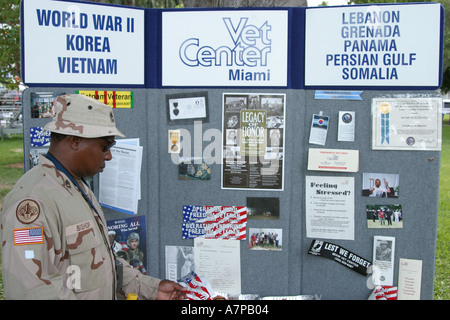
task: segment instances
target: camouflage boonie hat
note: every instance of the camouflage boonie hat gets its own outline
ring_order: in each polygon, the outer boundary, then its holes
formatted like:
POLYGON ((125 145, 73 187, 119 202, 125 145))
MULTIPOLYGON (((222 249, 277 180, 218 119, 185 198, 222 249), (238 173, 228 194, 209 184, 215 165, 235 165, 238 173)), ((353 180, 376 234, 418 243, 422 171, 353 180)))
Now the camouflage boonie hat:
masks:
POLYGON ((53 116, 53 120, 45 125, 44 130, 69 135, 77 136, 87 138, 93 138, 109 136, 116 136, 125 137, 125 135, 116 128, 112 108, 97 100, 81 94, 70 94, 57 97, 54 103, 53 116))

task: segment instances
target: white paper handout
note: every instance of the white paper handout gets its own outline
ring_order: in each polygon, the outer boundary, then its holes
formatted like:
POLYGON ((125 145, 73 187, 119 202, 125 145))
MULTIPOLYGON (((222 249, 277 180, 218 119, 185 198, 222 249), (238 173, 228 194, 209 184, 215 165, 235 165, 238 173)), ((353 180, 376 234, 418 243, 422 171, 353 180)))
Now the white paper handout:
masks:
POLYGON ((394 253, 395 255, 395 237, 378 236, 374 236, 373 249, 373 273, 372 277, 374 285, 391 286, 393 285, 394 253))
POLYGON ((408 259, 400 258, 399 261, 398 291, 398 300, 420 300, 421 287, 422 273, 422 260, 408 259))
POLYGON ((111 148, 112 160, 107 162, 103 171, 99 175, 99 202, 102 206, 129 214, 137 214, 138 202, 141 194, 140 185, 140 178, 143 148, 135 143, 135 141, 126 141, 118 140, 116 145, 111 148))
POLYGON ((240 240, 234 240, 208 239, 198 238, 194 238, 194 260, 196 273, 205 277, 215 292, 219 292, 226 293, 230 295, 239 295, 241 291, 240 248, 240 240))
POLYGON ((338 141, 345 141, 350 142, 354 141, 355 133, 355 112, 353 111, 339 111, 338 128, 338 141))
POLYGON ((344 177, 306 176, 306 230, 308 238, 318 238, 337 239, 354 240, 354 177, 344 177))

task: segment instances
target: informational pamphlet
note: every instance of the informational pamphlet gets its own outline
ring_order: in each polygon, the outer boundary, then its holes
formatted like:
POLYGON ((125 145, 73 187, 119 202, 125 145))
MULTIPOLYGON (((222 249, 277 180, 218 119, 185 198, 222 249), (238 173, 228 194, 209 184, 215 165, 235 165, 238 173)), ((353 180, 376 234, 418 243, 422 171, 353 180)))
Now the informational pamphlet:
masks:
POLYGON ((422 260, 400 258, 399 261, 398 291, 398 300, 420 300, 421 287, 422 273, 422 260))
POLYGON ((372 277, 374 285, 391 286, 393 285, 394 257, 395 251, 395 237, 378 236, 374 236, 373 251, 373 273, 372 277))
POLYGON ((308 238, 318 238, 337 239, 354 240, 354 177, 346 177, 306 176, 306 230, 308 238))
POLYGON ((339 111, 338 126, 338 141, 342 141, 353 142, 355 137, 355 112, 353 111, 339 111))
POLYGON ((121 140, 118 140, 116 145, 111 148, 112 160, 107 162, 105 168, 99 175, 99 201, 100 205, 129 214, 137 214, 138 206, 138 201, 141 195, 140 184, 140 178, 142 159, 142 154, 143 148, 133 141, 129 142, 121 140))

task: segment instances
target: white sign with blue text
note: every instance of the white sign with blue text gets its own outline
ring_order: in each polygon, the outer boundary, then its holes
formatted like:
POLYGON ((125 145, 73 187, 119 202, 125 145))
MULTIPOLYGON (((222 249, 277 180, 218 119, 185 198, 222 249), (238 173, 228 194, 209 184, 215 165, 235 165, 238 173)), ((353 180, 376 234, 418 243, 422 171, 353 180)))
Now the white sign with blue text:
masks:
POLYGON ((367 6, 357 6, 309 8, 306 11, 305 48, 305 87, 329 86, 348 87, 362 86, 371 87, 439 87, 440 83, 441 62, 441 5, 437 3, 423 3, 417 4, 367 6))
POLYGON ((145 76, 144 51, 145 46, 144 29, 144 10, 121 7, 92 5, 84 3, 43 0, 23 0, 23 37, 22 41, 24 80, 28 84, 109 84, 144 85, 145 76))
POLYGON ((251 86, 265 87, 270 86, 287 86, 288 32, 288 10, 267 10, 207 11, 162 12, 162 86, 251 86))

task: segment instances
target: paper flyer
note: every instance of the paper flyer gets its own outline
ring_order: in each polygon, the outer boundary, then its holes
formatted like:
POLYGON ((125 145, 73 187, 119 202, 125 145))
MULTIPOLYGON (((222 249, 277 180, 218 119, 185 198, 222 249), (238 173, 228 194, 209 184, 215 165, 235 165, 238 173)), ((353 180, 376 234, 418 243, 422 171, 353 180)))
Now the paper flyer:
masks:
POLYGON ((342 141, 353 142, 355 137, 355 112, 353 111, 339 111, 338 126, 338 141, 342 141))
POLYGON ((183 214, 182 233, 183 239, 193 239, 199 237, 209 239, 223 239, 246 240, 247 209, 245 206, 241 207, 237 206, 203 206, 187 205, 183 207, 183 214))
POLYGON ((194 238, 194 250, 195 272, 208 280, 209 283, 215 292, 225 293, 231 295, 237 295, 241 294, 241 266, 240 249, 241 241, 233 240, 212 239, 194 238))
POLYGON ((104 207, 129 214, 137 214, 138 206, 138 200, 141 198, 140 181, 143 147, 135 144, 135 139, 126 139, 124 140, 118 140, 116 145, 111 148, 112 160, 107 162, 103 172, 99 172, 99 203, 104 207))
POLYGON ((422 260, 400 258, 399 261, 398 289, 398 300, 420 300, 421 289, 422 271, 422 260))
POLYGON ((372 279, 374 285, 389 286, 393 286, 394 259, 395 251, 395 237, 378 236, 374 236, 373 249, 373 270, 372 279))
POLYGON ((306 176, 306 195, 305 199, 306 203, 306 236, 309 238, 320 238, 335 239, 354 240, 354 177, 338 177, 334 176, 330 177, 322 176, 306 176))

